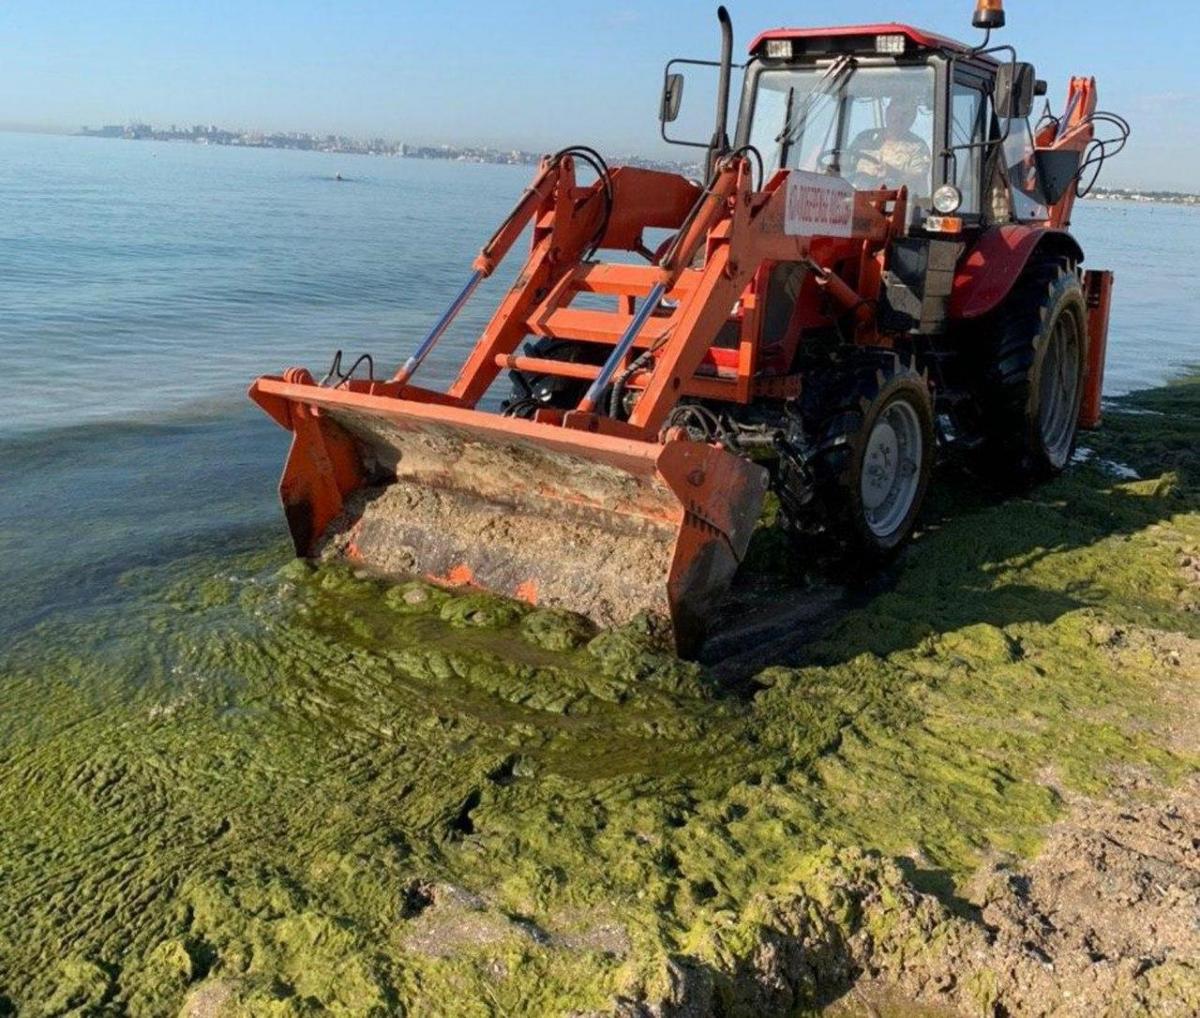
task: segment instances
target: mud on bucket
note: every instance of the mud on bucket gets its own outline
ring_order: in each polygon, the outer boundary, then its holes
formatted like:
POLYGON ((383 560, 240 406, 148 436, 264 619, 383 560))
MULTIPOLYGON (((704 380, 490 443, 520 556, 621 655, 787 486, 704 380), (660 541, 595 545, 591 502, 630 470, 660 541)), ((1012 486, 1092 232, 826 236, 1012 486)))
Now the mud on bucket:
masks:
POLYGON ((268 403, 274 394, 261 390, 255 398, 295 435, 280 491, 299 555, 344 557, 391 577, 421 576, 442 585, 469 586, 583 614, 602 626, 621 625, 644 611, 670 619, 680 654, 697 650, 712 604, 726 589, 746 551, 767 487, 767 471, 713 446, 684 439, 650 443, 583 432, 459 408, 305 387, 303 402, 289 391, 284 406, 268 403))

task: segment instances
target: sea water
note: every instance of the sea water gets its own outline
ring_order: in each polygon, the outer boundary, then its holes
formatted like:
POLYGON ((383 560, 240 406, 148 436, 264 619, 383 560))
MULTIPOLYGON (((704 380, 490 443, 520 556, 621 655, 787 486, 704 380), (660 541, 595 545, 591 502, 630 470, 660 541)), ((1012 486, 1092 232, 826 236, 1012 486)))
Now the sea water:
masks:
MULTIPOLYGON (((102 139, 0 134, 0 342, 4 406, 0 418, 0 564, 0 642, 57 611, 84 606, 109 592, 122 571, 195 550, 279 540, 283 526, 275 492, 289 437, 247 401, 245 387, 256 376, 303 364, 320 377, 339 348, 348 366, 360 353, 372 353, 378 373, 390 375, 461 287, 475 252, 519 196, 532 168, 102 139)), ((1191 268, 1200 256, 1197 210, 1172 206, 1080 203, 1075 228, 1092 264, 1118 272, 1105 391, 1110 395, 1157 384, 1199 358, 1191 268)), ((483 287, 422 370, 422 384, 446 386, 512 275, 510 266, 483 287)))

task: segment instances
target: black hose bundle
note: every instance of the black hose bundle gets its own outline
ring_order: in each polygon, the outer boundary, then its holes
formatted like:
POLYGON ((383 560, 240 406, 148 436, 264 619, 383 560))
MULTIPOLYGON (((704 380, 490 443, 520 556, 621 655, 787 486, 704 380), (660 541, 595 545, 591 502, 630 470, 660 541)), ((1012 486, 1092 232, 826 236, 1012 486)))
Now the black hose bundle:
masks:
POLYGON ((321 387, 326 386, 332 379, 336 378, 335 388, 352 378, 360 365, 366 362, 368 370, 368 380, 374 382, 374 364, 372 356, 368 353, 364 353, 356 359, 348 370, 342 372, 342 365, 343 351, 339 348, 335 353, 329 370, 319 383, 321 387))
POLYGON ((1086 198, 1096 185, 1106 160, 1115 156, 1126 146, 1131 132, 1131 127, 1127 120, 1118 114, 1107 112, 1096 112, 1088 119, 1092 125, 1103 124, 1116 129, 1116 136, 1104 139, 1094 138, 1085 153, 1083 160, 1076 177, 1078 198, 1086 198), (1095 169, 1085 186, 1083 182, 1086 171, 1094 165, 1095 169))
POLYGON ((555 165, 564 158, 569 157, 580 160, 589 165, 603 185, 605 205, 602 221, 587 250, 583 260, 590 260, 596 253, 607 231, 614 205, 614 192, 610 170, 605 160, 597 151, 587 146, 573 145, 560 150, 551 157, 551 164, 555 165))
POLYGON ((665 344, 668 334, 663 336, 631 362, 627 368, 616 378, 609 391, 608 408, 608 415, 617 421, 624 418, 624 399, 628 381, 652 359, 655 352, 665 344))
POLYGON ((755 190, 760 191, 764 185, 765 181, 765 174, 764 161, 761 153, 758 148, 750 144, 746 144, 735 149, 728 153, 726 157, 729 160, 744 154, 752 156, 757 164, 758 172, 758 182, 755 190))

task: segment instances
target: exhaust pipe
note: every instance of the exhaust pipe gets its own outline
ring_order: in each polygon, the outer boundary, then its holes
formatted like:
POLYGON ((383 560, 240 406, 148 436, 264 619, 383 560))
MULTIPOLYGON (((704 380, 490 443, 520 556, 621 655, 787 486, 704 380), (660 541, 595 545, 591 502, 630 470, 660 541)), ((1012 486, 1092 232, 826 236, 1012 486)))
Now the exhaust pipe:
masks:
POLYGON ((717 11, 722 37, 715 131, 709 148, 708 169, 708 176, 711 180, 717 160, 729 151, 730 143, 727 134, 728 110, 731 82, 733 39, 733 33, 730 15, 724 6, 720 6, 717 11))

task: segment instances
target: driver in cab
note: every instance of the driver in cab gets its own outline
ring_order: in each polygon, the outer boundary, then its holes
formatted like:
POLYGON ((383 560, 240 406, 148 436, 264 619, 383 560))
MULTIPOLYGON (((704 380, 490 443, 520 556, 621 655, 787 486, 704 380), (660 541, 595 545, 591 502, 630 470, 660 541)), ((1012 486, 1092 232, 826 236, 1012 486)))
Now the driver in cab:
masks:
POLYGON ((900 95, 889 102, 884 119, 884 127, 864 131, 855 138, 850 148, 852 171, 865 180, 873 181, 873 186, 897 188, 905 184, 914 195, 926 194, 930 185, 931 151, 926 141, 912 131, 917 116, 918 108, 916 100, 900 95))

